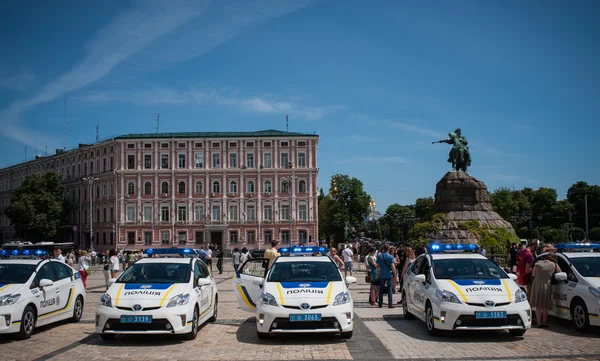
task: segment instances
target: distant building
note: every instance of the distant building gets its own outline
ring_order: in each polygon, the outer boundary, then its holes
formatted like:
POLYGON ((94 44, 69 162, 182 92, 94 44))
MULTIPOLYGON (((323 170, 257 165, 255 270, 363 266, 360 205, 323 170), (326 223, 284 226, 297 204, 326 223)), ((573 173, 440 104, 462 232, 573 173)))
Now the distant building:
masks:
MULTIPOLYGON (((194 247, 210 243, 226 248, 241 247, 258 248, 274 239, 281 240, 283 244, 317 242, 318 230, 318 170, 317 163, 318 135, 268 130, 253 132, 131 134, 90 145, 80 144, 79 148, 67 151, 57 150, 55 155, 36 159, 0 170, 0 210, 9 204, 11 192, 29 175, 53 170, 63 176, 67 199, 77 203, 78 210, 69 215, 70 227, 61 233, 62 241, 73 241, 79 248, 102 250, 111 248, 132 249, 181 246, 194 247), (90 234, 90 203, 94 235, 90 234), (95 177, 91 186, 81 178, 95 177)), ((0 243, 15 240, 15 232, 8 218, 2 213, 0 217, 0 243)))

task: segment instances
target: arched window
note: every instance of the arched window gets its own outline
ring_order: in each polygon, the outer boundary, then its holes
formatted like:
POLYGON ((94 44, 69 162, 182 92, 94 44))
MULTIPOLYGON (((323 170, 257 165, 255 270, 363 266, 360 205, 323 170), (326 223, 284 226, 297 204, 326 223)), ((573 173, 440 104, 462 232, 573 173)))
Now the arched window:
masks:
POLYGON ((248 181, 247 186, 247 192, 252 193, 256 192, 255 191, 254 181, 253 183, 253 181, 248 181))
POLYGON ((161 193, 166 194, 170 193, 169 192, 169 186, 168 182, 162 182, 161 187, 161 193))
POLYGON ((271 193, 272 191, 272 185, 271 181, 267 181, 269 180, 265 181, 264 186, 264 192, 267 193, 271 193))
POLYGON ((128 187, 127 194, 132 195, 134 194, 134 188, 135 190, 134 186, 135 187, 133 182, 129 182, 128 185, 128 187))
POLYGON ((199 194, 203 193, 203 183, 201 181, 197 181, 195 185, 195 193, 199 194))
POLYGON ((237 182, 235 181, 231 181, 230 183, 229 192, 232 193, 237 193, 237 182))
POLYGON ((178 183, 178 193, 183 194, 187 193, 186 192, 186 189, 185 182, 182 181, 178 183))
POLYGON ((281 187, 281 192, 285 193, 289 192, 289 182, 284 180, 283 182, 282 180, 281 187))
POLYGON ((144 185, 144 194, 148 195, 152 194, 152 186, 150 182, 146 182, 144 185))
POLYGON ((299 192, 302 193, 306 193, 306 182, 304 180, 300 180, 299 183, 299 192))
POLYGON ((220 193, 220 183, 218 181, 214 181, 212 185, 212 192, 215 193, 220 193))

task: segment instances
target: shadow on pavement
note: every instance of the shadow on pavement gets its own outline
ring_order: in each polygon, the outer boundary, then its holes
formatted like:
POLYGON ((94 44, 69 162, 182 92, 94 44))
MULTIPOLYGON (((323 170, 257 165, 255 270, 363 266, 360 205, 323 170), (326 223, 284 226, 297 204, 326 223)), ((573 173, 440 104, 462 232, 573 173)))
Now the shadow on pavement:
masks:
MULTIPOLYGON (((575 337, 600 338, 600 327, 591 327, 589 331, 585 333, 577 331, 572 321, 554 317, 550 316, 548 320, 549 322, 549 328, 543 330, 546 332, 552 332, 575 337)), ((533 328, 537 328, 534 325, 533 328)))
POLYGON ((248 344, 273 345, 284 345, 288 346, 299 345, 322 345, 343 344, 346 342, 341 339, 339 334, 331 333, 333 334, 314 333, 300 334, 272 334, 266 339, 258 339, 255 322, 255 318, 251 317, 242 323, 239 327, 236 333, 237 342, 248 344))

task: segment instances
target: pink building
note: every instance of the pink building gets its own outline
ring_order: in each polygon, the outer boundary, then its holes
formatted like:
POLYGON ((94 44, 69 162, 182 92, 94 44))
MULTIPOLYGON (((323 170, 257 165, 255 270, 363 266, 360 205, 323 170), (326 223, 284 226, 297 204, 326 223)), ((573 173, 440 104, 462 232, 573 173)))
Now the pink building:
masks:
MULTIPOLYGON (((268 130, 255 132, 133 134, 126 135, 92 145, 82 145, 77 149, 38 159, 0 170, 0 207, 8 205, 11 190, 19 186, 28 174, 53 170, 63 175, 67 189, 66 197, 76 202, 79 208, 70 215, 73 226, 63 233, 64 241, 72 241, 84 248, 106 249, 111 248, 133 249, 182 246, 198 248, 203 244, 212 243, 231 249, 235 247, 254 249, 265 248, 272 239, 281 240, 283 244, 316 243, 318 234, 317 135, 268 130), (93 218, 93 239, 90 239, 90 218, 93 218)), ((0 233, 4 242, 14 240, 14 231, 3 213, 0 217, 0 233)))

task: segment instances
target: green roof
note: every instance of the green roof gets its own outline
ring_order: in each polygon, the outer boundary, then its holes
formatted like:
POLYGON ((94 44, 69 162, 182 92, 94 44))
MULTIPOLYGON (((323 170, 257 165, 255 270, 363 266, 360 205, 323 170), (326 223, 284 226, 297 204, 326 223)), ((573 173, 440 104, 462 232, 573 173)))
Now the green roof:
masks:
POLYGON ((250 132, 186 132, 164 133, 151 133, 129 134, 116 137, 115 139, 137 139, 144 138, 142 139, 157 138, 242 138, 249 137, 247 138, 266 137, 319 137, 316 134, 289 132, 270 129, 271 130, 266 130, 250 132))

